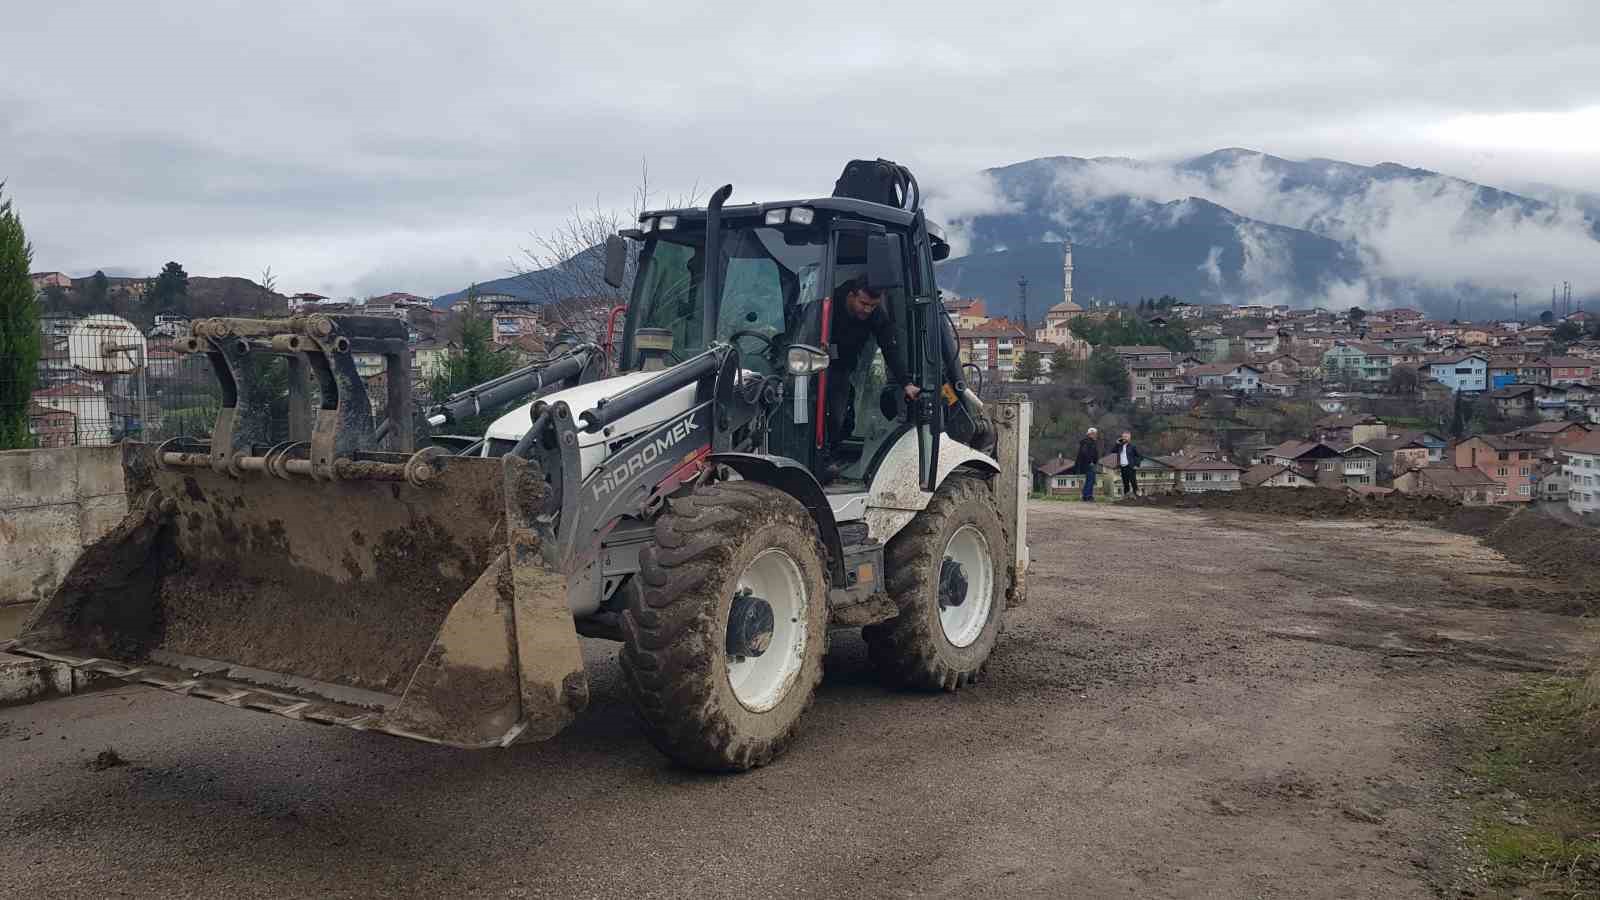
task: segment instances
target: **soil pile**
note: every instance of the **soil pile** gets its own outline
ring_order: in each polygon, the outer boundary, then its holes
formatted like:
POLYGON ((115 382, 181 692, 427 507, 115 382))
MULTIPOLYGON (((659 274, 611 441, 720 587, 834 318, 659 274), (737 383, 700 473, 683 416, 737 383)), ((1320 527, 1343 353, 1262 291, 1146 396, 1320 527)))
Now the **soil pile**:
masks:
POLYGON ((1479 538, 1514 562, 1559 584, 1561 594, 1574 602, 1554 605, 1556 610, 1577 614, 1600 611, 1600 529, 1569 524, 1532 508, 1512 508, 1501 506, 1466 506, 1444 498, 1397 494, 1363 497, 1344 491, 1316 488, 1256 488, 1237 491, 1154 495, 1123 501, 1132 505, 1288 516, 1403 520, 1429 524, 1449 531, 1479 538))
POLYGON ((1239 491, 1159 494, 1139 497, 1122 502, 1136 505, 1282 515, 1396 519, 1435 522, 1463 508, 1460 504, 1443 498, 1398 494, 1364 497, 1345 491, 1322 488, 1285 489, 1281 488, 1254 488, 1239 491))

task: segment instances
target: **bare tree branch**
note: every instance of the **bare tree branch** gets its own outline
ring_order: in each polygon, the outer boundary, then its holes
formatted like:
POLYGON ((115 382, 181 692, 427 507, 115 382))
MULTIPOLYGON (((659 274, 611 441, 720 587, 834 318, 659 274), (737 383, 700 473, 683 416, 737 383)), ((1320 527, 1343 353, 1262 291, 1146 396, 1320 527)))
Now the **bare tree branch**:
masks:
MULTIPOLYGON (((608 237, 636 223, 641 213, 653 207, 647 160, 641 160, 639 180, 633 192, 631 208, 626 214, 603 206, 597 197, 591 208, 575 206, 564 221, 548 231, 530 233, 530 243, 513 266, 542 309, 545 317, 560 330, 569 331, 587 340, 601 340, 606 314, 613 307, 627 304, 638 263, 637 251, 630 247, 622 287, 613 287, 604 281, 604 246, 608 237)), ((689 193, 670 198, 667 208, 691 207, 698 202, 698 183, 689 193)))

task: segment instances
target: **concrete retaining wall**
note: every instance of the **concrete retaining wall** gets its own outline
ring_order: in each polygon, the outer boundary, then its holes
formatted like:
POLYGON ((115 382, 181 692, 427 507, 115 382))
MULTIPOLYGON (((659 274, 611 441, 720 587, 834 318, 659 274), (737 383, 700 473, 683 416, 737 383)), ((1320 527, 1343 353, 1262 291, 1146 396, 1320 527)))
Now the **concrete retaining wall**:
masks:
POLYGON ((25 450, 0 452, 0 640, 11 636, 28 608, 54 590, 86 545, 100 538, 121 521, 127 510, 121 447, 109 446, 25 450))

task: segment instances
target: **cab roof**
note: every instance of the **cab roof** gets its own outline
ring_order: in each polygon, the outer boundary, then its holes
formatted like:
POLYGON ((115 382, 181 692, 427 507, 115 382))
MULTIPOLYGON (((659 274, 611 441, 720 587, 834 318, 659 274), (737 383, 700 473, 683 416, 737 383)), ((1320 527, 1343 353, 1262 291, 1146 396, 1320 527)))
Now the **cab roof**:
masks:
MULTIPOLYGON (((820 198, 724 206, 720 212, 724 218, 764 217, 768 210, 804 207, 852 215, 859 218, 908 228, 915 218, 915 211, 851 198, 828 197, 820 198)), ((640 213, 639 220, 663 216, 677 216, 681 222, 703 222, 707 215, 706 207, 689 207, 685 208, 648 210, 640 213)), ((931 220, 925 219, 925 225, 930 238, 936 246, 948 244, 942 228, 931 220)), ((637 228, 628 228, 620 233, 632 237, 643 237, 637 228)))

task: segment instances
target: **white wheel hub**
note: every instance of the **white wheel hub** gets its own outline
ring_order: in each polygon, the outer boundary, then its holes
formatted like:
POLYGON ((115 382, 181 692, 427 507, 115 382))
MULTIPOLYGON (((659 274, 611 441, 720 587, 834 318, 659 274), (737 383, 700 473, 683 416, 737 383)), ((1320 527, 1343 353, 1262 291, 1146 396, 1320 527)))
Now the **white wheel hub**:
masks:
MULTIPOLYGON (((772 548, 759 553, 745 569, 736 584, 734 605, 736 609, 742 601, 757 600, 770 606, 771 622, 770 640, 764 635, 753 641, 745 637, 729 642, 758 649, 759 653, 748 655, 729 653, 727 660, 728 680, 735 696, 743 706, 754 712, 764 712, 778 705, 795 682, 805 660, 809 599, 803 574, 795 560, 783 550, 772 548)), ((730 630, 739 624, 730 621, 730 630)))
POLYGON ((993 560, 987 540, 981 530, 968 523, 957 529, 946 544, 937 577, 938 583, 940 624, 946 638, 954 647, 966 647, 975 642, 982 633, 990 617, 995 580, 993 560))

